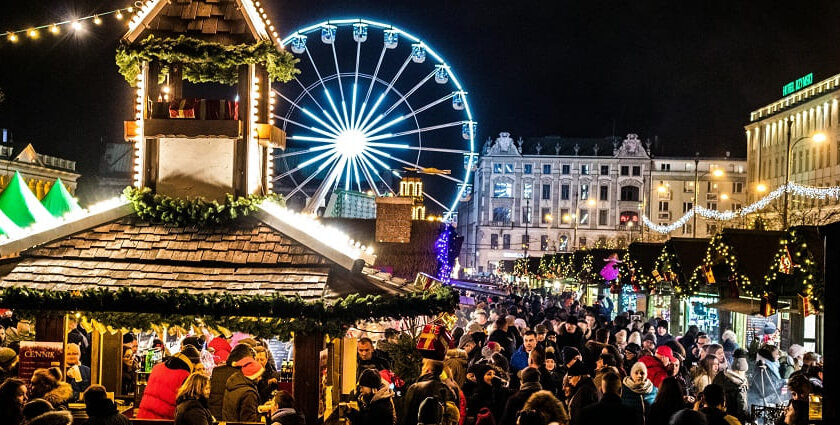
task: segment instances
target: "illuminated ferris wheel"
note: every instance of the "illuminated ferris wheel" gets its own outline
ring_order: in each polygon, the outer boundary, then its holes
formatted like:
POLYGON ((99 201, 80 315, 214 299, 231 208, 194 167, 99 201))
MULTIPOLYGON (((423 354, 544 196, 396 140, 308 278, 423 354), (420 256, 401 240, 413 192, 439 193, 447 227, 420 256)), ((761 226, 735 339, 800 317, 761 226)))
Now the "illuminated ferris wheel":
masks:
POLYGON ((419 176, 425 181, 423 194, 428 206, 449 219, 460 201, 471 194, 470 173, 477 159, 475 148, 475 123, 465 91, 449 64, 427 44, 417 37, 391 25, 364 19, 330 20, 300 29, 283 39, 282 44, 300 59, 301 74, 275 91, 279 99, 274 116, 288 135, 287 151, 276 155, 275 188, 288 199, 303 199, 302 210, 314 213, 336 189, 381 194, 398 193, 399 180, 407 176, 419 176))

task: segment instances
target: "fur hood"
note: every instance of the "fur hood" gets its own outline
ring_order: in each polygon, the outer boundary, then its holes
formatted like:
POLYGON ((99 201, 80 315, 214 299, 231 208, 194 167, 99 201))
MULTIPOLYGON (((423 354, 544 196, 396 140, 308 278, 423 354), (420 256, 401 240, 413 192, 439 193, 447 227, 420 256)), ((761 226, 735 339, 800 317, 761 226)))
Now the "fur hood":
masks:
POLYGON ((55 407, 65 405, 70 402, 73 396, 73 390, 69 383, 63 382, 59 382, 57 387, 44 394, 42 398, 43 398, 49 402, 55 407))
POLYGON ((388 386, 384 386, 376 391, 373 396, 371 400, 371 404, 379 400, 393 398, 395 394, 388 386))
POLYGON ((451 359, 461 359, 465 360, 468 358, 467 355, 466 351, 462 349, 454 348, 455 349, 451 349, 447 350, 446 356, 451 359))
POLYGON ((34 418, 27 423, 29 425, 70 425, 73 421, 73 417, 69 411, 50 411, 34 418))

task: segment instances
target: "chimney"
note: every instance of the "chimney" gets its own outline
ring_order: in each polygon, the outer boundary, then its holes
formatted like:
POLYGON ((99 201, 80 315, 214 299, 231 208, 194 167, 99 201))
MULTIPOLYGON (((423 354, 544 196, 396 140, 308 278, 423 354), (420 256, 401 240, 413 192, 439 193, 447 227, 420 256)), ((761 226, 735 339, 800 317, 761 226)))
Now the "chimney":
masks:
POLYGON ((387 242, 406 243, 410 242, 411 236, 413 199, 409 197, 376 197, 376 215, 375 238, 377 242, 387 242))

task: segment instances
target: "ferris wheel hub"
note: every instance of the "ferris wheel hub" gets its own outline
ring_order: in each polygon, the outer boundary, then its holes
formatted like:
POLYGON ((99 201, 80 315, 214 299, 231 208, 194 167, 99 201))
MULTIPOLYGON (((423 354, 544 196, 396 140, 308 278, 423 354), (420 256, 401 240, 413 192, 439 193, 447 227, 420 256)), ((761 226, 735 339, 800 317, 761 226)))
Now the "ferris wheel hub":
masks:
POLYGON ((337 152, 343 156, 349 158, 354 158, 363 152, 367 144, 367 138, 362 131, 355 129, 341 131, 335 141, 335 147, 337 152))

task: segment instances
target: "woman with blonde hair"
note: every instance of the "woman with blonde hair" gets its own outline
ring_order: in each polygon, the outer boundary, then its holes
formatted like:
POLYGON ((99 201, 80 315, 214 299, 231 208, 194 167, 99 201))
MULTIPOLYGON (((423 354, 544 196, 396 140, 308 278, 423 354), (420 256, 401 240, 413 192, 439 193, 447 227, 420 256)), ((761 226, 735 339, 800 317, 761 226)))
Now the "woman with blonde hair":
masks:
POLYGON ((178 391, 177 396, 177 402, 174 425, 211 425, 216 422, 209 409, 208 403, 208 399, 210 392, 210 380, 208 376, 200 372, 195 372, 188 376, 178 391))
POLYGON ((693 385, 697 393, 701 393, 706 386, 714 382, 714 378, 720 370, 720 362, 716 356, 706 356, 700 363, 691 370, 693 385))

